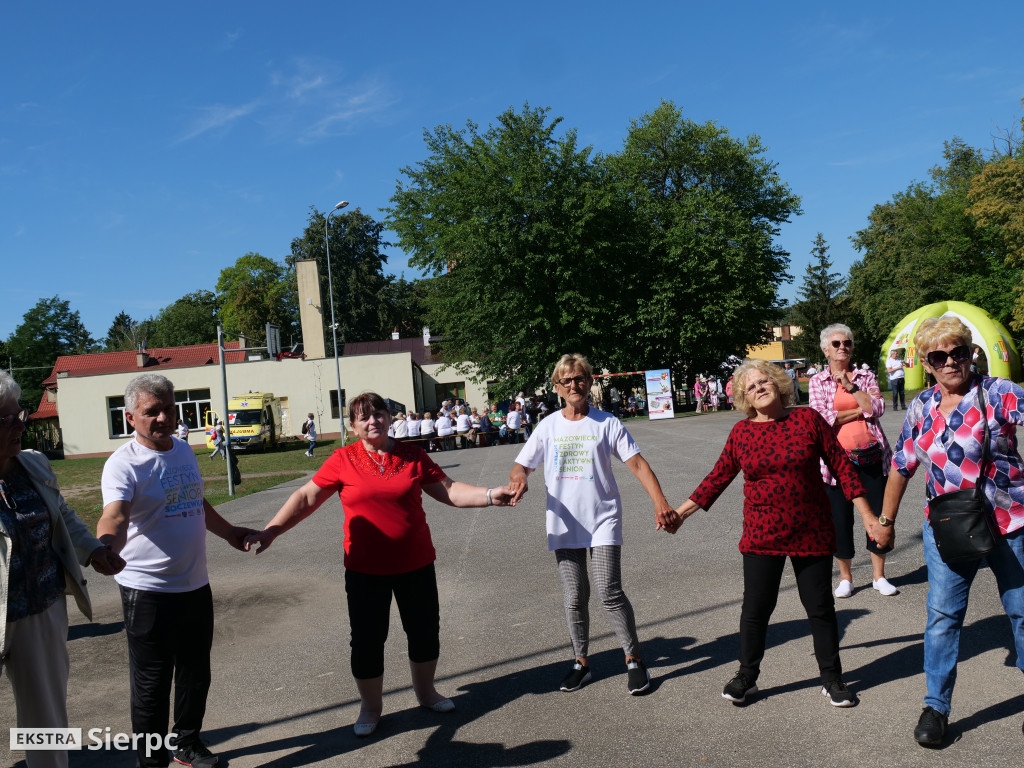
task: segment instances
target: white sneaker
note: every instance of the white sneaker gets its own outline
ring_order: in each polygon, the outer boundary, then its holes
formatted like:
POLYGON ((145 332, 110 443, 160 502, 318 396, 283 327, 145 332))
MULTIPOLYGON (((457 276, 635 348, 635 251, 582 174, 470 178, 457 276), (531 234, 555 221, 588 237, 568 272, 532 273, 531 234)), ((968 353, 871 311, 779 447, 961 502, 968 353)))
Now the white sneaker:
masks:
POLYGON ((834 593, 836 598, 847 598, 851 597, 853 590, 852 582, 848 580, 841 580, 834 593))
POLYGON ((872 584, 873 588, 885 596, 892 596, 898 594, 899 590, 883 577, 877 580, 873 580, 872 584))

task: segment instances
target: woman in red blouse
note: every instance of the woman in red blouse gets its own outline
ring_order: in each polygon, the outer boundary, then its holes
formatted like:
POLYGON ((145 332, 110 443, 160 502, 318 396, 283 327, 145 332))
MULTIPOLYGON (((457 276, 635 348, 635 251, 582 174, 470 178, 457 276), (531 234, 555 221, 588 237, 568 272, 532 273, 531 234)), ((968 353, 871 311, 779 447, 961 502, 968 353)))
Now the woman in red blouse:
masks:
POLYGON ((737 407, 749 416, 735 425, 714 468, 685 503, 676 510, 677 517, 665 529, 673 533, 695 511, 709 508, 741 470, 744 475, 744 503, 742 532, 739 548, 743 556, 744 590, 740 627, 740 670, 723 690, 723 697, 740 704, 758 690, 756 684, 764 652, 769 619, 776 605, 785 559, 792 561, 800 597, 811 624, 814 649, 822 680, 822 693, 837 707, 854 706, 856 698, 842 681, 838 629, 831 585, 832 556, 836 548, 836 535, 828 500, 819 473, 819 459, 824 460, 862 515, 871 519, 869 532, 878 526, 864 497, 865 490, 829 426, 816 411, 805 407, 789 408, 793 400, 792 382, 781 368, 763 360, 747 360, 736 370, 734 392, 737 407))
POLYGON ((344 565, 351 633, 351 666, 361 698, 361 712, 354 726, 356 736, 368 736, 375 731, 383 710, 383 652, 388 630, 391 599, 393 593, 407 634, 413 687, 421 706, 440 712, 453 711, 454 703, 436 691, 434 677, 439 654, 439 604, 434 564, 435 554, 422 503, 422 491, 443 503, 457 507, 479 507, 510 504, 512 496, 507 487, 485 488, 452 481, 419 445, 398 442, 387 435, 391 419, 386 402, 376 393, 363 393, 349 405, 350 424, 359 441, 335 451, 308 483, 294 492, 264 530, 247 538, 246 549, 259 542, 258 554, 268 548, 277 537, 310 515, 334 494, 338 492, 344 511, 344 565))

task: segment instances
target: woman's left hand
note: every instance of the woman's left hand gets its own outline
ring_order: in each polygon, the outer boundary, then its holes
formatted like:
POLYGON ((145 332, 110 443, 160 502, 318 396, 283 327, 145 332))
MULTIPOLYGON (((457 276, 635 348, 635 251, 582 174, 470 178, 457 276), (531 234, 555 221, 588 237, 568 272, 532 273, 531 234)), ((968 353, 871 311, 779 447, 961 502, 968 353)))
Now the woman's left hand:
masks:
POLYGON ((492 488, 490 497, 492 502, 495 506, 514 506, 518 503, 519 499, 525 491, 525 487, 521 490, 513 490, 509 485, 492 488))
POLYGON ((113 575, 120 572, 126 566, 126 562, 117 554, 112 551, 109 546, 105 545, 98 548, 91 553, 89 563, 97 572, 103 575, 113 575))

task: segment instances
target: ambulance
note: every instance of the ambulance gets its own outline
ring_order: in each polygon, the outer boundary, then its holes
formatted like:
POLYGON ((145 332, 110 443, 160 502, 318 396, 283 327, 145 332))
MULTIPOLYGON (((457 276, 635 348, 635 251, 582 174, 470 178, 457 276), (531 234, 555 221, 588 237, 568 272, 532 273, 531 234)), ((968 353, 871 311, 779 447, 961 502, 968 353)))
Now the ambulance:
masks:
MULTIPOLYGON (((265 452, 269 449, 275 449, 281 436, 282 424, 282 414, 281 401, 272 393, 258 393, 251 392, 231 398, 228 403, 228 415, 227 424, 229 428, 232 450, 257 450, 265 452)), ((212 449, 214 445, 214 428, 218 415, 212 410, 206 413, 205 433, 207 447, 212 449)))

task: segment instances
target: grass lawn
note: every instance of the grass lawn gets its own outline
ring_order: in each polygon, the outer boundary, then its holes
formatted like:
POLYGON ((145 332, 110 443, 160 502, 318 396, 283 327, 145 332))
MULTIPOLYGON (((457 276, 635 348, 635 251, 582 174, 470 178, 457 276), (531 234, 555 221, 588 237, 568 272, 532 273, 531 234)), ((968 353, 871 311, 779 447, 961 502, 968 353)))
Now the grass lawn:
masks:
MULTIPOLYGON (((317 458, 312 460, 304 456, 307 443, 296 440, 280 444, 278 450, 264 454, 237 453, 243 482, 235 488, 235 498, 239 498, 303 476, 308 472, 317 469, 331 452, 340 446, 340 440, 317 441, 317 458)), ((102 510, 101 475, 105 458, 52 460, 53 468, 59 480, 62 492, 68 503, 90 527, 94 531, 102 510)), ((204 481, 205 497, 215 506, 229 500, 226 467, 226 463, 221 459, 207 460, 210 449, 193 446, 204 481)))

